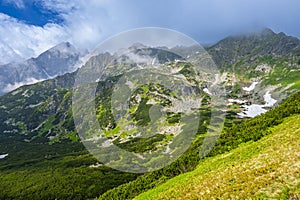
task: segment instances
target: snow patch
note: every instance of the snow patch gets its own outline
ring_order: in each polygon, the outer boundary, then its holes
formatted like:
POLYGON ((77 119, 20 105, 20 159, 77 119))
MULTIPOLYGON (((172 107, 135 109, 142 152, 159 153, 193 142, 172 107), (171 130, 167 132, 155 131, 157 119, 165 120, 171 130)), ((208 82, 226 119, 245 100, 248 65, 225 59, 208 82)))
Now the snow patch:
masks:
POLYGON ((254 82, 248 87, 243 87, 243 90, 250 92, 250 91, 254 90, 256 86, 258 83, 259 82, 254 82))
POLYGON ((252 118, 256 116, 260 115, 268 111, 265 109, 263 109, 263 105, 253 104, 251 105, 247 105, 243 106, 246 110, 237 114, 242 117, 248 117, 252 118))
POLYGON ((204 88, 203 91, 208 94, 211 95, 213 94, 207 89, 209 88, 204 88))
POLYGON ((93 168, 97 168, 101 166, 103 166, 103 164, 99 163, 95 163, 97 164, 93 164, 88 167, 93 168))
POLYGON ((256 116, 260 115, 266 112, 267 112, 267 110, 263 108, 267 107, 271 107, 274 106, 277 101, 271 97, 271 95, 269 91, 267 91, 264 96, 264 98, 265 104, 263 105, 256 104, 248 105, 243 105, 242 107, 246 110, 239 113, 238 114, 239 116, 244 117, 248 117, 252 118, 256 116))
POLYGON ((264 106, 265 107, 271 107, 278 101, 274 99, 270 96, 272 95, 270 93, 268 90, 264 96, 264 101, 266 102, 264 106))
POLYGON ((0 159, 2 159, 8 156, 8 154, 2 154, 1 156, 0 154, 0 159))
POLYGON ((231 103, 234 103, 243 104, 247 102, 247 100, 231 99, 229 99, 227 100, 231 103))

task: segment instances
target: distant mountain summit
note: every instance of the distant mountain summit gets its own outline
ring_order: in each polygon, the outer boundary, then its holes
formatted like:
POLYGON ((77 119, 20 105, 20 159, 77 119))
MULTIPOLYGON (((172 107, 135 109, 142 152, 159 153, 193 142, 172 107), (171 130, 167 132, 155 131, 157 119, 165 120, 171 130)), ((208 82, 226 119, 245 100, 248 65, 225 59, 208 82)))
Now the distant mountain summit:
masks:
POLYGON ((23 62, 4 64, 6 65, 0 65, 0 95, 4 94, 23 85, 30 84, 43 80, 55 77, 75 70, 81 56, 80 52, 73 46, 68 42, 63 42, 39 55, 37 58, 31 58, 23 62))
POLYGON ((33 59, 36 63, 39 66, 51 77, 64 74, 67 72, 70 72, 75 70, 75 66, 74 65, 78 60, 80 56, 79 52, 68 42, 63 42, 65 43, 61 43, 38 56, 37 58, 33 59))
POLYGON ((266 28, 260 31, 248 34, 233 36, 228 37, 220 41, 216 44, 208 48, 208 51, 214 59, 216 63, 221 67, 228 65, 233 64, 243 57, 244 60, 253 60, 259 56, 261 57, 270 55, 276 57, 283 57, 300 56, 300 41, 297 37, 288 36, 281 32, 277 34, 270 29, 266 28))

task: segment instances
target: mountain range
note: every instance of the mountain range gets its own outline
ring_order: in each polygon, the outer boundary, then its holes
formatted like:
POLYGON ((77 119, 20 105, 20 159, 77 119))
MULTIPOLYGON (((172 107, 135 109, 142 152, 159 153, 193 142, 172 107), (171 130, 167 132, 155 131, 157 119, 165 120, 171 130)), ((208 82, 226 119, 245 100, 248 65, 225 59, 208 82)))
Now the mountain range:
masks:
POLYGON ((75 71, 80 65, 80 58, 84 56, 72 46, 69 42, 58 44, 58 45, 46 51, 40 55, 36 58, 31 58, 27 60, 19 62, 15 62, 3 65, 0 65, 0 96, 19 87, 23 85, 32 84, 44 80, 56 77, 56 76, 66 74, 64 73, 75 71))
MULTIPOLYGON (((0 188, 2 198, 24 198, 71 199, 94 198, 100 196, 101 199, 131 199, 142 193, 159 185, 176 176, 193 170, 203 162, 210 163, 209 157, 220 156, 231 156, 224 153, 240 147, 248 142, 255 142, 271 134, 273 127, 288 126, 287 123, 280 125, 288 116, 299 115, 300 63, 300 40, 282 33, 277 34, 269 29, 245 35, 227 37, 206 49, 216 65, 218 73, 209 73, 195 70, 195 64, 202 54, 191 48, 177 46, 172 49, 135 44, 119 54, 101 53, 92 56, 82 67, 78 68, 82 56, 70 43, 63 43, 45 52, 36 58, 32 58, 22 63, 12 63, 0 66, 2 95, 0 99, 0 156, 1 181, 0 188), (171 147, 180 130, 188 133, 193 130, 193 126, 187 126, 180 104, 174 106, 178 94, 201 96, 201 108, 193 107, 198 101, 187 100, 183 104, 192 108, 191 115, 200 113, 199 124, 192 144, 175 162, 156 171, 140 174, 120 172, 106 166, 87 152, 83 145, 84 141, 96 138, 102 146, 116 146, 136 154, 161 150, 167 155, 177 151, 171 147), (129 70, 145 69, 154 62, 161 70, 182 80, 189 87, 181 88, 169 80, 173 92, 159 84, 146 83, 141 85, 136 81, 123 80, 122 75, 129 70), (74 123, 74 118, 82 117, 74 112, 78 109, 84 113, 84 105, 94 105, 98 124, 107 138, 106 142, 88 128, 88 138, 80 137, 74 123), (223 121, 225 127, 220 138, 207 157, 199 158, 199 151, 206 135, 223 121), (72 107, 72 101, 76 100, 78 73, 84 78, 79 81, 92 80, 96 83, 95 95, 92 99, 78 98, 79 108, 72 107), (209 126, 211 121, 214 89, 213 85, 223 89, 226 109, 220 109, 216 114, 218 120, 209 126), (128 103, 117 106, 125 110, 114 110, 113 104, 124 97, 118 96, 111 98, 116 87, 138 88, 132 92, 128 103), (138 126, 145 127, 145 134, 154 117, 162 117, 162 123, 154 126, 162 133, 140 138, 138 126), (39 82, 27 86, 26 81, 31 79, 39 82), (10 91, 18 83, 24 83, 25 85, 10 91), (126 114, 121 118, 116 117, 120 111, 126 114), (106 67, 101 78, 96 75, 106 67), (156 110, 165 106, 164 112, 156 110), (14 183, 16 187, 10 188, 14 183)), ((115 162, 122 162, 122 156, 111 154, 115 162)), ((248 145, 246 151, 253 147, 257 147, 260 143, 248 145)), ((89 123, 91 116, 87 115, 82 119, 89 123)), ((244 150, 239 149, 233 152, 234 156, 244 150)), ((154 195, 163 195, 150 190, 154 195)), ((268 140, 261 144, 271 144, 268 140)), ((170 187, 164 186, 169 193, 170 187)), ((199 174, 199 170, 193 173, 199 174)))

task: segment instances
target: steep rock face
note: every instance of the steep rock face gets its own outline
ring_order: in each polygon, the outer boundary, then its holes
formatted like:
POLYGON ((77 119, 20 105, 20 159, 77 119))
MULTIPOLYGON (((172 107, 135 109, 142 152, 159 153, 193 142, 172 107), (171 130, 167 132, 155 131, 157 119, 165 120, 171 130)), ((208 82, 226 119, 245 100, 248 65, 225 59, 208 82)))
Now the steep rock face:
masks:
POLYGON ((241 58, 248 61, 253 60, 259 56, 261 57, 270 55, 276 57, 282 57, 286 56, 289 57, 294 55, 299 56, 300 54, 300 40, 294 37, 288 36, 281 32, 277 34, 271 30, 266 28, 259 32, 245 35, 227 37, 216 44, 208 48, 208 51, 214 59, 216 63, 221 67, 234 64, 241 58))
POLYGON ((56 76, 65 74, 65 73, 74 71, 77 63, 79 62, 81 55, 70 43, 66 42, 58 45, 41 54, 41 55, 36 58, 32 58, 20 63, 11 63, 4 65, 0 65, 0 96, 6 93, 23 85, 30 84, 43 80, 55 77, 56 76))

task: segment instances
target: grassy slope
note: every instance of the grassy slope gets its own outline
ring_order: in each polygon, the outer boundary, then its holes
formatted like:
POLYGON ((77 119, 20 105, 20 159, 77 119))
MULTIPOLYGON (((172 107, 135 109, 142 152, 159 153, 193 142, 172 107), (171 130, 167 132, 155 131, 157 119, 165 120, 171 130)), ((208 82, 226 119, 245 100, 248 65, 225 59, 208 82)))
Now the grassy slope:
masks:
POLYGON ((262 198, 275 198, 286 199, 294 195, 300 198, 300 115, 295 115, 285 119, 283 123, 275 127, 271 128, 272 134, 267 136, 256 142, 249 142, 227 153, 206 159, 201 162, 196 170, 178 176, 161 185, 154 189, 140 195, 135 199, 207 199, 210 197, 226 199, 231 198, 237 199, 262 198))

